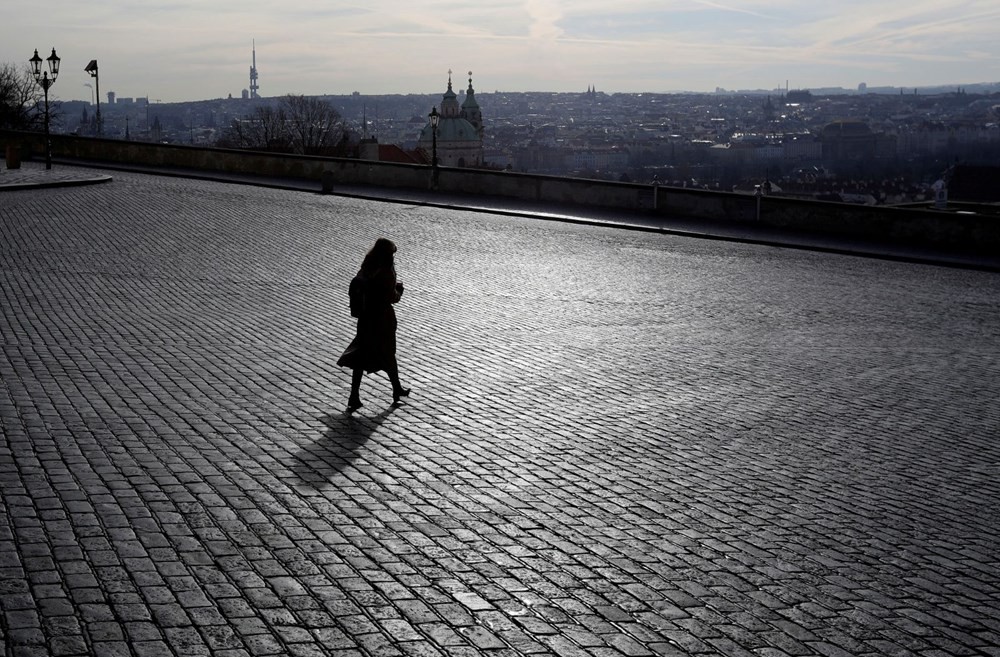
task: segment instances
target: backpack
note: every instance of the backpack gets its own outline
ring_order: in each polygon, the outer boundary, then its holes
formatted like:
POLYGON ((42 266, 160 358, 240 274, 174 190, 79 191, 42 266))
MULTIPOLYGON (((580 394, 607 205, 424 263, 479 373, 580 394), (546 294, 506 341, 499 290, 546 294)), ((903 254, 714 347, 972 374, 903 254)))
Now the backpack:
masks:
POLYGON ((350 312, 352 317, 356 318, 360 317, 363 312, 364 308, 366 280, 359 272, 351 281, 349 287, 349 298, 350 312))

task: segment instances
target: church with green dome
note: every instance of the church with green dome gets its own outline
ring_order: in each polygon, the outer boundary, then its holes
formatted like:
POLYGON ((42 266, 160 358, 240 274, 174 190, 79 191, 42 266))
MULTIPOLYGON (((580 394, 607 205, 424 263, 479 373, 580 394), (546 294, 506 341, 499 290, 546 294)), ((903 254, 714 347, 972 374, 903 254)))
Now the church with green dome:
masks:
MULTIPOLYGON (((436 139, 437 143, 436 149, 439 165, 454 167, 478 167, 483 165, 483 124, 481 111, 476 100, 470 70, 469 85, 461 105, 452 87, 451 73, 449 70, 448 87, 441 101, 436 139)), ((430 156, 433 146, 433 129, 429 121, 421 132, 417 143, 418 147, 430 156)))

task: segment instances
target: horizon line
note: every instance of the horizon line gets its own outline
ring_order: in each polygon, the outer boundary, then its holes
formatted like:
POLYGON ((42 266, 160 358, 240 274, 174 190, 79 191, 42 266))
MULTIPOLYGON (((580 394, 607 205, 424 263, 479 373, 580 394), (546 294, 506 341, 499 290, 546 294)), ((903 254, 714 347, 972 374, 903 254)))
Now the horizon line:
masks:
MULTIPOLYGON (((565 95, 585 95, 591 92, 607 96, 620 95, 720 95, 784 93, 807 91, 811 92, 836 91, 843 92, 847 95, 888 95, 878 90, 908 91, 953 89, 960 91, 972 87, 998 87, 994 93, 1000 92, 1000 81, 990 82, 979 82, 927 84, 923 85, 886 85, 866 86, 863 92, 857 87, 832 86, 755 88, 731 89, 720 87, 706 91, 684 90, 652 91, 601 91, 596 88, 578 91, 525 90, 519 91, 498 89, 491 91, 475 91, 479 95, 500 94, 542 94, 565 95)), ((233 95, 210 98, 164 101, 160 101, 154 104, 170 104, 196 102, 225 101, 257 101, 282 98, 289 95, 312 97, 394 96, 438 96, 441 92, 384 92, 378 93, 351 91, 352 92, 308 94, 290 93, 254 98, 245 98, 233 95)), ((121 96, 121 98, 144 99, 148 102, 151 97, 147 94, 139 96, 121 96)), ((71 99, 56 102, 84 102, 92 105, 96 103, 84 99, 71 99)), ((463 89, 458 92, 460 96, 465 93, 463 89)))

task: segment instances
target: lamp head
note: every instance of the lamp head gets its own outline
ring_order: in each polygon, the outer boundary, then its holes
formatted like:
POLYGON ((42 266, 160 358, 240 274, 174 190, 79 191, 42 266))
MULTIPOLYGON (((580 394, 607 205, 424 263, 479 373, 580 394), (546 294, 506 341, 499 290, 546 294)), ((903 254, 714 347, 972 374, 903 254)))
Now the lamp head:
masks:
POLYGON ((440 115, 437 110, 436 106, 434 106, 429 116, 431 127, 435 128, 439 125, 440 115))
POLYGON ((37 49, 35 49, 33 57, 29 61, 31 68, 32 73, 36 80, 41 77, 41 65, 43 60, 39 57, 37 49))
POLYGON ((61 59, 56 54, 55 48, 53 48, 50 56, 46 59, 51 77, 54 82, 57 77, 59 72, 61 59))

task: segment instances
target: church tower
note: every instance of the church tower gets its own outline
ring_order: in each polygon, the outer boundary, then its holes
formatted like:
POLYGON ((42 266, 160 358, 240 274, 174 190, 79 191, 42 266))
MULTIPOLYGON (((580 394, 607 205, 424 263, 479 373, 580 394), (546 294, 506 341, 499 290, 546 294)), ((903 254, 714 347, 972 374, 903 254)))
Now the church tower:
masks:
POLYGON ((469 85, 466 94, 466 98, 461 107, 460 116, 465 119, 475 128, 480 140, 483 138, 483 124, 481 111, 475 97, 472 82, 472 71, 469 71, 469 85))
POLYGON ((449 70, 447 91, 443 95, 440 105, 438 125, 436 131, 429 121, 420 133, 417 142, 418 148, 431 155, 436 143, 436 152, 441 166, 465 167, 481 167, 484 160, 482 115, 474 94, 470 73, 469 86, 466 99, 461 105, 452 85, 451 71, 449 70))
POLYGON ((448 83, 447 90, 443 96, 441 104, 441 119, 450 119, 459 117, 461 109, 457 99, 457 96, 453 90, 452 86, 451 71, 449 71, 448 83))

